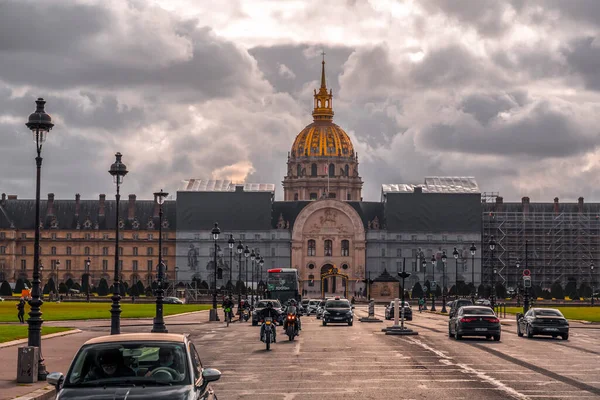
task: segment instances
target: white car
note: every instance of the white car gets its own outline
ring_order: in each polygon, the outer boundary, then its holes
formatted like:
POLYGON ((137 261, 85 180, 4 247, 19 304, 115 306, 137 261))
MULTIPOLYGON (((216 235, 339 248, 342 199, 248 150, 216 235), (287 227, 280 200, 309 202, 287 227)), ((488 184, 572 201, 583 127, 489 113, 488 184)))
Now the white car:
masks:
POLYGON ((478 305, 491 307, 491 304, 490 300, 486 299, 478 299, 475 301, 475 305, 478 305))
POLYGON ((317 310, 318 307, 321 301, 317 299, 310 299, 307 308, 307 315, 316 314, 317 310))

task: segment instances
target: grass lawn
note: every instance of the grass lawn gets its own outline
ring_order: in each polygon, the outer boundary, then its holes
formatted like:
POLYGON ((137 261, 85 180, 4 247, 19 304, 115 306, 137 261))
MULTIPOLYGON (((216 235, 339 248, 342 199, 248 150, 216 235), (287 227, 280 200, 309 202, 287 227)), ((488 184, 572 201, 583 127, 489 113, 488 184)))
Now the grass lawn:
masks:
MULTIPOLYGON (((14 340, 26 338, 28 337, 28 325, 27 324, 23 325, 0 325, 0 343, 2 343, 14 340)), ((60 332, 71 330, 71 328, 42 326, 42 335, 50 334, 60 332)))
MULTIPOLYGON (((560 307, 542 306, 542 308, 555 308, 561 311, 566 318, 572 320, 583 320, 593 322, 600 322, 600 307, 560 307)), ((517 307, 507 307, 506 310, 507 313, 515 314, 522 311, 524 309, 517 307)))
MULTIPOLYGON (((97 319, 110 319, 110 313, 111 303, 106 302, 102 303, 72 303, 68 302, 56 303, 45 302, 42 307, 43 319, 47 321, 74 320, 97 319)), ((154 317, 156 308, 155 304, 134 304, 121 302, 121 307, 122 311, 121 318, 150 318, 154 317)), ((206 304, 165 304, 163 310, 165 316, 195 311, 210 309, 212 305, 206 304)), ((8 301, 0 302, 0 322, 18 322, 17 313, 16 302, 8 301)), ((25 315, 25 319, 28 319, 29 306, 26 304, 25 315)))

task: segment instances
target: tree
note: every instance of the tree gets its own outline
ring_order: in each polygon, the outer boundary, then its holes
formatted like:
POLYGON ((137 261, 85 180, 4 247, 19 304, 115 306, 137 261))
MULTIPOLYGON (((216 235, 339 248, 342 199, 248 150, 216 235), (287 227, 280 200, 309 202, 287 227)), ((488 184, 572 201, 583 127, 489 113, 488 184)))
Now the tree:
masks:
POLYGON ((14 293, 20 294, 25 287, 25 283, 20 277, 16 282, 15 286, 14 293))
POLYGON ((25 286, 30 289, 32 288, 32 286, 31 282, 27 279, 25 279, 24 282, 25 286))
POLYGON ((447 295, 454 296, 457 294, 457 289, 455 285, 452 285, 449 290, 447 295))
POLYGON ((422 297, 423 297, 423 290, 421 285, 420 282, 416 282, 412 289, 412 298, 414 299, 418 299, 422 297))
POLYGON ((558 282, 554 282, 551 287, 550 291, 552 295, 552 298, 559 299, 564 299, 564 294, 563 289, 560 283, 558 282))
POLYGON ((483 283, 479 285, 477 292, 479 297, 486 298, 490 297, 491 291, 489 286, 485 285, 483 283))
POLYGON ((552 299, 552 295, 549 290, 545 289, 543 289, 541 294, 540 297, 542 297, 544 299, 548 300, 552 299))
POLYGON ((200 289, 208 289, 209 287, 207 282, 206 281, 202 281, 200 284, 200 289))
POLYGON ((465 295, 470 295, 471 293, 475 293, 475 288, 476 290, 474 283, 470 282, 469 284, 465 286, 465 293, 462 294, 465 295))
POLYGON ((244 291, 244 283, 241 281, 237 281, 236 284, 236 292, 240 293, 244 291))
POLYGON ((4 280, 0 286, 0 295, 5 296, 12 296, 12 292, 13 293, 9 283, 5 280, 4 280))
POLYGON ((135 284, 135 285, 137 288, 138 296, 140 296, 146 292, 146 288, 145 288, 143 283, 141 282, 143 281, 137 281, 135 284))
POLYGON ((436 285, 435 294, 437 298, 438 298, 442 296, 442 289, 440 285, 436 285))
POLYGON ((504 299, 506 296, 506 289, 503 283, 499 282, 497 282, 496 285, 496 297, 504 299))
POLYGON ((136 285, 132 285, 129 291, 130 295, 133 296, 139 296, 140 291, 139 293, 138 286, 136 285))
POLYGON ((586 298, 590 298, 592 294, 592 290, 590 286, 588 284, 584 283, 583 282, 580 286, 580 287, 578 292, 580 297, 586 298))
POLYGON ((89 274, 83 274, 82 277, 81 282, 82 280, 81 286, 81 290, 83 293, 87 293, 89 288, 89 274))
POLYGON ((61 282, 59 285, 59 293, 66 294, 68 292, 68 288, 64 282, 61 282))
POLYGON ((567 296, 571 299, 579 299, 579 295, 577 289, 577 284, 575 280, 569 280, 566 285, 564 291, 565 296, 567 296))
POLYGON ((47 284, 49 291, 49 292, 53 292, 56 293, 56 286, 55 282, 53 278, 50 278, 47 283, 47 284))
POLYGON ((107 282, 105 278, 101 278, 101 279, 98 285, 98 289, 97 291, 99 296, 105 296, 109 294, 109 288, 107 282))
POLYGON ((74 282, 70 277, 65 283, 68 289, 72 289, 74 285, 74 282))
POLYGON ((119 285, 119 292, 120 296, 125 296, 127 292, 127 283, 120 282, 119 285))

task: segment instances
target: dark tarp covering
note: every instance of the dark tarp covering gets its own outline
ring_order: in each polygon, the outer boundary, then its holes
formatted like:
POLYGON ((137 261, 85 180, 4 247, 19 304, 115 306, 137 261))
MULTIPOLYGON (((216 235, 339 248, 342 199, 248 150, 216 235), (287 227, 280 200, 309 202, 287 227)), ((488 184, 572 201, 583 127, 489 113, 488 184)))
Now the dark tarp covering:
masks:
POLYGON ((272 192, 249 192, 237 191, 235 192, 177 192, 177 214, 178 230, 187 231, 211 230, 217 221, 222 231, 233 230, 271 230, 271 214, 272 192))
POLYGON ((395 232, 481 232, 482 207, 480 194, 427 193, 386 193, 387 201, 385 207, 385 220, 388 231, 395 232))

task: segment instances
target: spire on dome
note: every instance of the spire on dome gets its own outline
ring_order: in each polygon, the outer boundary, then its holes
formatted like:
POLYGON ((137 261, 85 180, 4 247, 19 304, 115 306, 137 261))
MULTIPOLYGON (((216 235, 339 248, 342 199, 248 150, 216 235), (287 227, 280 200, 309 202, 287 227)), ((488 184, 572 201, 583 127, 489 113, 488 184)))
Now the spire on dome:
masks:
POLYGON ((322 63, 321 84, 318 94, 315 89, 314 96, 314 105, 313 116, 315 121, 320 120, 327 120, 331 121, 334 114, 332 108, 332 91, 327 91, 325 72, 325 53, 323 50, 322 54, 323 58, 322 63))

